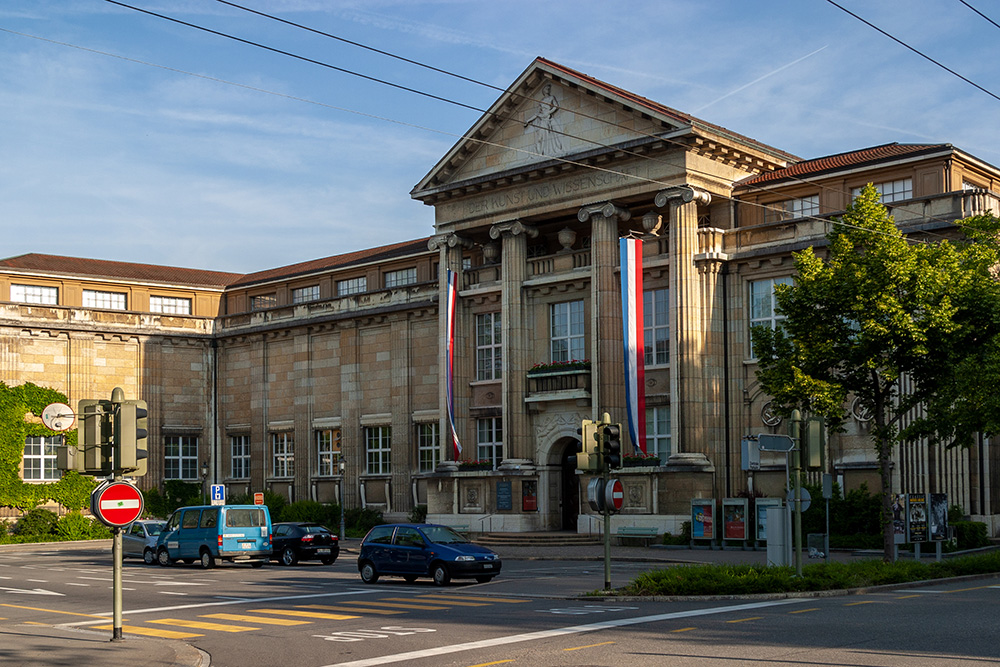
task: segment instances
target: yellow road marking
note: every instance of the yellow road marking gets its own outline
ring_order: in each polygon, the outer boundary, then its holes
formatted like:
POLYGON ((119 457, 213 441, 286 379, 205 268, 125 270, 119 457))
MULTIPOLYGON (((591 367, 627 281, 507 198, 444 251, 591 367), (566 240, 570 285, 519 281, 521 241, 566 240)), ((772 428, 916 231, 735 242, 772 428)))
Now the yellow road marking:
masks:
POLYGON ((979 590, 989 588, 993 588, 994 586, 989 585, 985 586, 980 586, 967 588, 942 591, 942 593, 950 593, 963 592, 975 590, 979 590))
POLYGON ((153 623, 198 629, 226 632, 240 632, 252 630, 258 630, 260 628, 244 626, 238 626, 208 622, 169 618, 165 619, 150 620, 149 623, 153 623))
POLYGON ((39 622, 29 621, 25 621, 24 624, 36 625, 41 626, 48 626, 49 624, 39 622))
POLYGON ((298 608, 311 609, 321 609, 351 613, 365 613, 379 615, 394 615, 403 614, 406 612, 393 610, 379 609, 369 609, 355 608, 344 606, 314 605, 299 605, 298 608))
POLYGON ((252 613, 259 613, 274 614, 303 617, 331 620, 345 620, 359 618, 359 616, 353 615, 335 614, 278 609, 254 609, 249 611, 252 613))
POLYGON ((689 631, 697 629, 694 627, 684 627, 686 628, 681 628, 670 631, 676 633, 689 631))
POLYGON ((530 600, 518 599, 497 598, 491 597, 471 596, 461 595, 429 594, 420 596, 417 598, 424 598, 436 600, 445 600, 452 599, 502 603, 522 603, 527 602, 530 600))
POLYGON ((874 604, 880 602, 880 601, 871 600, 869 601, 862 601, 850 603, 845 603, 844 607, 845 606, 856 606, 868 604, 874 604))
POLYGON ((441 606, 437 606, 413 604, 406 604, 375 601, 368 601, 352 600, 349 604, 353 606, 362 606, 367 607, 369 606, 408 609, 419 610, 445 610, 449 607, 441 606))
POLYGON ((898 599, 905 599, 921 597, 921 594, 914 594, 912 595, 900 596, 896 598, 898 599))
MULTIPOLYGON (((460 601, 452 599, 444 599, 436 598, 433 602, 440 602, 440 604, 459 606, 471 606, 469 607, 490 606, 486 603, 460 601)), ((382 598, 381 600, 397 601, 404 602, 414 602, 414 598, 382 598)), ((422 604, 420 600, 415 601, 422 604)))
POLYGON ((270 618, 238 614, 217 613, 199 616, 202 618, 215 618, 215 619, 274 625, 289 626, 307 624, 311 621, 303 621, 279 618, 270 618))
POLYGON ((764 617, 747 617, 749 618, 738 619, 726 621, 726 623, 734 624, 735 623, 740 623, 754 620, 758 620, 764 617))
POLYGON ((514 662, 513 658, 512 659, 504 660, 485 663, 478 663, 480 664, 469 666, 472 667, 488 667, 492 665, 496 665, 514 662))
MULTIPOLYGON (((138 635, 174 639, 185 639, 205 636, 200 634, 188 633, 155 628, 147 628, 135 626, 123 626, 122 627, 123 632, 138 635)), ((94 626, 95 629, 103 629, 108 630, 113 629, 113 625, 94 626)))
POLYGON ((808 608, 810 609, 805 609, 797 610, 789 612, 787 613, 793 614, 797 614, 810 612, 819 610, 819 608, 808 608))
POLYGON ((8 604, 0 604, 0 606, 45 612, 70 615, 87 617, 90 618, 96 618, 107 619, 107 615, 98 615, 79 613, 48 609, 8 604))
POLYGON ((588 645, 582 646, 563 649, 565 651, 572 651, 601 646, 617 643, 613 641, 608 641, 606 642, 599 643, 588 645))

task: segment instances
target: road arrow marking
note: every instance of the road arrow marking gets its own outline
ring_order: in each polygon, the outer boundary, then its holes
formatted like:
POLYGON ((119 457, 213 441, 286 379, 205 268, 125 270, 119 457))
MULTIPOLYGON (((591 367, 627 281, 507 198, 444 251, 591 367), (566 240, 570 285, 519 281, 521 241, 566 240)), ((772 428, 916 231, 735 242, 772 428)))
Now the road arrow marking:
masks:
POLYGON ((39 595, 64 596, 64 594, 45 590, 38 588, 31 590, 0 587, 0 591, 4 591, 12 593, 39 595))

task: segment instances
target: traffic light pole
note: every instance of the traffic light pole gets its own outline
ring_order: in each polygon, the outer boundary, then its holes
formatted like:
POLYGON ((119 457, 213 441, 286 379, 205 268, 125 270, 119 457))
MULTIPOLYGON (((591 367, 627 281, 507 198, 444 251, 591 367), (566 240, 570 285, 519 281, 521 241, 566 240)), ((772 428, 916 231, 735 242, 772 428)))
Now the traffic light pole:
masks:
MULTIPOLYGON (((123 612, 123 548, 122 527, 114 527, 113 532, 113 546, 112 550, 113 566, 113 629, 112 642, 123 642, 122 616, 123 612)), ((115 419, 119 418, 118 413, 124 400, 124 392, 119 386, 112 391, 111 400, 114 410, 115 419)), ((115 483, 123 480, 121 473, 116 471, 113 476, 115 483)), ((114 450, 118 450, 120 442, 115 441, 114 450)), ((113 460, 118 459, 118 451, 114 452, 113 460)), ((115 429, 115 439, 121 429, 115 429)))
MULTIPOLYGON (((611 591, 611 557, 610 544, 611 510, 606 505, 603 512, 604 560, 604 591, 611 591)), ((604 484, 603 488, 607 488, 610 476, 608 465, 603 466, 602 477, 604 484)))

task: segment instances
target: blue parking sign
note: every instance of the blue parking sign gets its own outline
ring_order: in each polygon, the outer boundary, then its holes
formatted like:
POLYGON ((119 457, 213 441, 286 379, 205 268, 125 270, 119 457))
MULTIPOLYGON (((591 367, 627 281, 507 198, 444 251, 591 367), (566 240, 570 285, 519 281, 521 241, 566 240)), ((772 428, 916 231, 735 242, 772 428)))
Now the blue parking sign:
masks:
POLYGON ((220 505, 225 503, 225 489, 224 485, 218 484, 213 484, 211 487, 211 504, 215 505, 220 503, 220 505))

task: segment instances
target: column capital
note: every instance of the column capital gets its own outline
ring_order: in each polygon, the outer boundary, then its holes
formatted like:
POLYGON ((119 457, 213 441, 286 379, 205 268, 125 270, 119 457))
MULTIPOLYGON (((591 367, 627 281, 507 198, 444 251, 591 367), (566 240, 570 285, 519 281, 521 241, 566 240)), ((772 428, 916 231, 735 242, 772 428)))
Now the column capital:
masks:
POLYGON ((599 215, 606 218, 618 217, 621 221, 625 222, 631 219, 631 212, 626 208, 620 207, 611 202, 604 202, 585 206, 580 209, 577 216, 580 222, 586 222, 592 218, 599 215))
POLYGON ((694 201, 701 204, 708 205, 711 201, 711 195, 706 191, 686 185, 673 186, 657 192, 654 199, 655 206, 659 208, 665 207, 669 203, 676 201, 685 204, 694 201))
POLYGON ((495 240, 500 238, 505 235, 516 236, 524 234, 530 238, 536 238, 539 233, 537 228, 531 225, 524 223, 519 220, 513 220, 492 225, 489 232, 490 237, 495 240))
POLYGON ((473 247, 474 244, 472 240, 461 236, 452 232, 432 236, 428 242, 428 250, 436 250, 445 247, 449 247, 453 248, 459 246, 467 249, 473 247))

